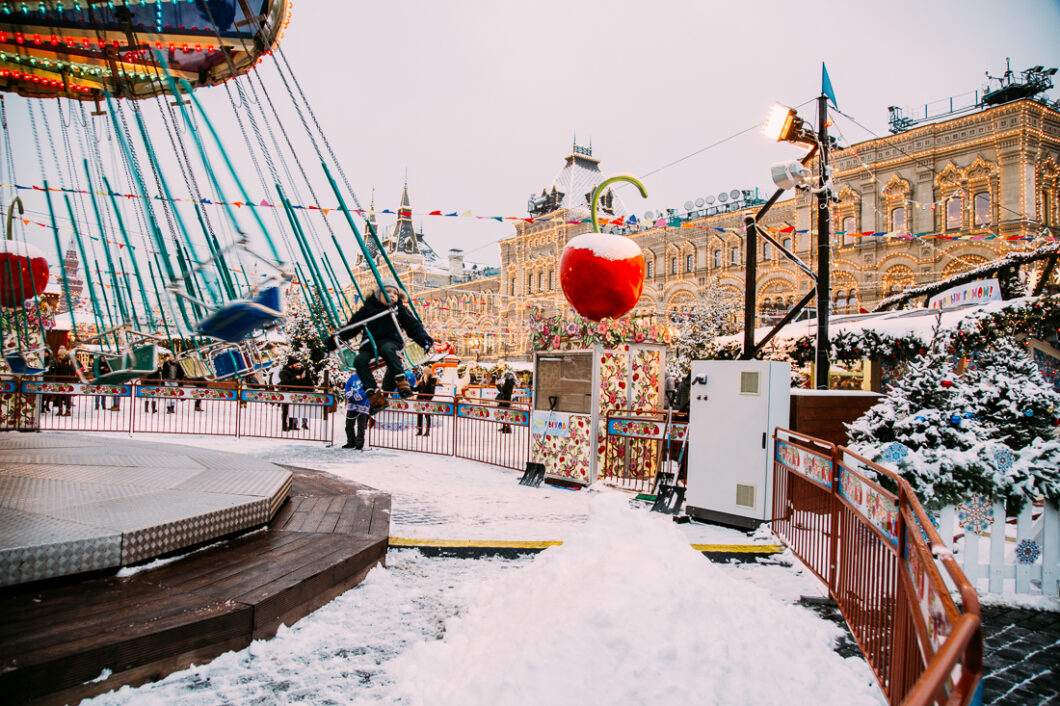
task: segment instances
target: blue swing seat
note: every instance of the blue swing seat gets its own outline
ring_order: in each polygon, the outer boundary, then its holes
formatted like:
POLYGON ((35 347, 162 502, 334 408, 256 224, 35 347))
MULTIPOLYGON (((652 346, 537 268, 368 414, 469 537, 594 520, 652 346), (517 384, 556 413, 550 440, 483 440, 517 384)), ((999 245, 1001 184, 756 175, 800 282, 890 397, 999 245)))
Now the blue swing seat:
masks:
POLYGON ((247 357, 243 351, 235 348, 230 348, 216 355, 212 359, 215 380, 226 380, 241 377, 250 373, 254 372, 255 368, 248 362, 247 357))
POLYGON ((5 354, 4 357, 12 374, 19 376, 31 376, 40 375, 45 372, 45 368, 32 366, 28 362, 22 353, 18 352, 5 354))
POLYGON ((264 288, 253 300, 236 300, 220 308, 198 324, 196 329, 199 334, 227 342, 239 342, 251 336, 255 331, 267 329, 276 326, 284 319, 282 296, 279 286, 264 288))

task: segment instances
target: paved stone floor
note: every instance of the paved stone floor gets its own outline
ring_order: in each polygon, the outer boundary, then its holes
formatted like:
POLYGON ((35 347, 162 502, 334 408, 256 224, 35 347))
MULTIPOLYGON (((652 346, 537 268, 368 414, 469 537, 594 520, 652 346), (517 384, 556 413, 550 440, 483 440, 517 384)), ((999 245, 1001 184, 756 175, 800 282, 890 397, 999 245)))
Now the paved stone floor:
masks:
POLYGON ((995 607, 983 607, 984 637, 984 658, 983 703, 999 706, 1060 705, 1060 612, 1052 612, 995 607))

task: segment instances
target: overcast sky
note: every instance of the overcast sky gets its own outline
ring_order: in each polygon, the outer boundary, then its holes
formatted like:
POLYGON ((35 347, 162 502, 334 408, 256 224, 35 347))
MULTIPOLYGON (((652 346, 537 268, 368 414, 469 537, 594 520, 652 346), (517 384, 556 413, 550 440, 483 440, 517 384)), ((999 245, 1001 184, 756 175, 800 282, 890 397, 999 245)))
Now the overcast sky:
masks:
MULTIPOLYGON (((886 135, 889 105, 922 111, 925 103, 981 89, 987 72, 1000 76, 1009 56, 1016 71, 1035 65, 1060 66, 1060 0, 996 0, 856 2, 756 2, 546 0, 530 3, 408 0, 377 3, 297 3, 283 46, 363 200, 375 186, 377 206, 395 207, 406 171, 414 210, 471 211, 477 215, 525 216, 527 196, 551 183, 574 139, 591 145, 604 173, 644 175, 763 121, 772 102, 800 105, 820 94, 821 61, 827 64, 840 109, 878 135, 886 135)), ((648 199, 625 187, 621 196, 637 215, 734 188, 772 190, 768 164, 798 154, 792 147, 768 142, 756 129, 644 178, 648 199)), ((500 249, 491 244, 514 231, 510 224, 422 216, 426 237, 443 255, 449 247, 464 247, 470 259, 498 262, 500 249)), ((850 143, 872 135, 839 116, 837 126, 850 143)), ((801 112, 812 120, 816 107, 810 103, 801 112)))
MULTIPOLYGON (((770 190, 769 163, 799 155, 794 147, 768 142, 757 129, 774 101, 797 107, 812 122, 821 85, 821 61, 827 64, 840 109, 877 135, 887 135, 888 105, 898 105, 914 116, 928 102, 969 94, 985 84, 984 72, 1000 75, 1009 56, 1016 71, 1033 65, 1060 66, 1060 0, 838 2, 797 3, 762 0, 756 2, 544 0, 532 3, 408 0, 376 3, 296 2, 282 48, 361 201, 367 206, 374 188, 377 209, 396 208, 406 174, 414 211, 468 211, 481 216, 526 216, 527 197, 552 183, 574 141, 591 145, 605 175, 622 172, 644 177, 647 200, 626 186, 621 197, 637 215, 736 188, 770 190)), ((469 261, 499 263, 497 241, 514 233, 511 222, 416 216, 429 242, 443 257, 449 248, 463 248, 469 261)), ((840 115, 836 124, 847 144, 873 136, 840 115)), ((209 88, 199 92, 209 109, 224 107, 224 88, 209 88)), ((260 68, 264 81, 283 97, 270 56, 260 68)), ((240 133, 231 125, 225 135, 238 150, 240 133)), ((7 106, 18 131, 20 115, 12 98, 7 106)), ((302 130, 293 117, 287 127, 302 130)))

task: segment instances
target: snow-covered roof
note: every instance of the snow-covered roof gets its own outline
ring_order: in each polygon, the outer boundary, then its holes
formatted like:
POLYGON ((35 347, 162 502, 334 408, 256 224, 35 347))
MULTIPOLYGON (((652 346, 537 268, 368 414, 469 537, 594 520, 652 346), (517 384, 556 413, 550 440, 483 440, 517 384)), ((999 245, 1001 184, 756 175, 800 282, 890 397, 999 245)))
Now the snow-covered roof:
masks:
MULTIPOLYGON (((940 324, 943 330, 955 328, 960 321, 973 315, 996 312, 1008 308, 1022 308, 1034 298, 1020 298, 1004 301, 996 301, 979 304, 967 304, 941 309, 920 309, 849 315, 833 315, 829 317, 829 336, 833 337, 841 332, 854 332, 869 330, 897 337, 914 335, 922 339, 929 339, 934 328, 940 324)), ((778 332, 774 340, 792 340, 817 335, 817 319, 809 319, 788 324, 778 332)), ((719 345, 742 341, 744 335, 740 333, 716 339, 715 343, 719 345)), ((755 340, 760 341, 773 327, 756 327, 755 340)))

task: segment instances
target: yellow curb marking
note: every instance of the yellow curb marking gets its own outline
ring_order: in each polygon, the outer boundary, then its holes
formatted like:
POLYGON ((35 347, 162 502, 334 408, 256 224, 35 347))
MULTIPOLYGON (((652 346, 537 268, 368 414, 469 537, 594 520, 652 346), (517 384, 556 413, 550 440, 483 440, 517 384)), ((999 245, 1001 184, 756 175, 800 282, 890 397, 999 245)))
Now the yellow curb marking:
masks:
MULTIPOLYGON (((494 548, 523 548, 544 549, 549 547, 562 545, 562 541, 475 540, 433 539, 425 539, 389 537, 389 545, 393 547, 437 547, 494 548)), ((706 544, 690 544, 693 550, 700 552, 747 553, 767 554, 780 553, 784 548, 780 545, 706 544)))

